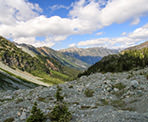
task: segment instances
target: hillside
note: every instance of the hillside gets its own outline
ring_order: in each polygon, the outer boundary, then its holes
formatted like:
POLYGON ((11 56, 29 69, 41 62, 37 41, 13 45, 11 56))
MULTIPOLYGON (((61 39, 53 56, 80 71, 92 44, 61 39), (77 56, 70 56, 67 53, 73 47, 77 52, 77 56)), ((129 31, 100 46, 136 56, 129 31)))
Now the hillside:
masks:
POLYGON ((17 46, 28 53, 33 56, 38 56, 38 55, 47 57, 56 61, 61 65, 69 67, 80 70, 86 69, 88 66, 88 64, 70 56, 66 55, 62 53, 47 47, 44 47, 36 48, 30 45, 24 44, 16 44, 17 46))
POLYGON ((117 72, 128 71, 135 68, 135 69, 139 68, 143 68, 147 66, 148 66, 148 48, 142 48, 144 49, 134 50, 128 50, 124 51, 119 54, 110 55, 105 57, 100 61, 90 67, 84 72, 80 74, 79 73, 79 77, 83 75, 88 75, 92 73, 101 72, 117 72))
POLYGON ((76 77, 79 72, 75 69, 64 66, 57 60, 54 59, 48 56, 40 55, 40 51, 32 46, 30 47, 34 52, 33 52, 28 49, 24 48, 23 49, 19 46, 14 43, 13 43, 6 39, 0 36, 0 61, 11 68, 12 68, 15 70, 19 69, 19 70, 30 73, 31 74, 39 77, 43 79, 41 81, 46 83, 50 85, 54 84, 63 83, 63 82, 72 80, 75 76, 76 77), (35 54, 37 54, 38 52, 38 55, 35 54), (28 51, 29 50, 29 53, 28 51), (36 51, 36 53, 35 52, 36 51))
MULTIPOLYGON (((66 102, 70 112, 72 116, 72 120, 69 122, 148 122, 148 96, 147 98, 148 92, 148 80, 146 74, 148 72, 148 68, 136 71, 132 71, 121 73, 106 73, 104 74, 98 73, 88 76, 89 77, 84 76, 77 80, 60 85, 61 89, 61 93, 64 97, 64 102, 66 102)), ((0 97, 0 121, 3 122, 7 120, 13 120, 16 122, 25 122, 29 115, 34 102, 37 102, 38 107, 43 113, 46 117, 47 122, 53 121, 49 119, 50 114, 56 104, 57 106, 55 95, 57 89, 55 85, 48 88, 44 87, 38 87, 34 89, 24 90, 18 90, 13 92, 11 91, 1 92, 0 97)), ((55 114, 55 116, 60 116, 59 114, 55 114)), ((59 109, 56 109, 58 113, 59 109)))
POLYGON ((23 89, 34 88, 38 86, 38 85, 32 83, 24 79, 18 78, 20 77, 13 76, 2 70, 0 70, 0 90, 12 90, 23 89))
POLYGON ((23 71, 26 71, 30 73, 34 74, 39 71, 46 73, 50 73, 49 69, 45 66, 45 64, 36 58, 31 56, 27 53, 26 53, 19 48, 17 48, 15 44, 2 37, 0 37, 0 61, 1 61, 5 64, 13 68, 17 68, 23 71))
POLYGON ((148 41, 145 42, 140 44, 132 47, 130 47, 124 50, 135 50, 144 48, 148 48, 148 41))
POLYGON ((79 48, 71 48, 59 50, 61 53, 62 51, 62 53, 75 58, 80 60, 90 65, 94 64, 100 60, 103 59, 101 58, 110 54, 114 54, 118 53, 118 50, 113 50, 100 47, 95 47, 93 48, 85 48, 87 49, 79 48))

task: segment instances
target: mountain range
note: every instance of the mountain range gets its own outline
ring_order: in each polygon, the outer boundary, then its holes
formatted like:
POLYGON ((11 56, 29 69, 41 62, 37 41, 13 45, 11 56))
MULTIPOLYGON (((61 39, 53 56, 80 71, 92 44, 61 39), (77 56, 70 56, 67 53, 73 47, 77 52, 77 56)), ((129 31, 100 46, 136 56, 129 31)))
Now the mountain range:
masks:
MULTIPOLYGON (((1 63, 0 67, 2 71, 6 74, 6 73, 10 75, 17 76, 16 78, 20 80, 23 79, 27 81, 30 81, 36 84, 44 85, 45 86, 49 86, 54 84, 63 83, 66 81, 69 81, 77 77, 78 74, 89 67, 92 64, 98 61, 104 56, 109 55, 107 54, 117 53, 117 51, 103 48, 78 49, 78 48, 74 50, 69 48, 70 49, 66 49, 66 51, 62 50, 57 51, 47 47, 41 47, 37 48, 30 45, 24 44, 18 44, 10 41, 1 36, 0 37, 0 63, 1 63), (77 55, 78 56, 72 55, 72 54, 72 53, 77 55), (69 53, 73 50, 71 54, 69 53), (79 53, 82 52, 84 53, 79 53), (98 52, 97 54, 95 53, 98 52)), ((13 83, 7 82, 7 85, 10 84, 15 88, 15 85, 11 84, 13 83)), ((0 81, 4 81, 4 77, 3 79, 0 81)), ((4 90, 6 88, 6 84, 5 86, 4 90)), ((14 82, 16 82, 15 79, 14 82)), ((26 88, 28 87, 23 87, 26 88)))
POLYGON ((119 50, 111 49, 107 49, 102 47, 86 48, 85 49, 81 48, 75 48, 75 47, 73 48, 63 49, 59 51, 63 53, 66 55, 71 56, 84 62, 88 64, 89 65, 90 65, 94 64, 100 60, 105 56, 112 54, 116 54, 120 51, 119 50))
POLYGON ((121 51, 120 53, 107 56, 103 57, 99 62, 97 62, 82 73, 79 74, 79 78, 80 77, 83 75, 89 75, 93 73, 100 72, 104 73, 109 72, 119 72, 128 71, 134 69, 143 68, 147 66, 148 66, 148 41, 133 47, 131 47, 121 51))

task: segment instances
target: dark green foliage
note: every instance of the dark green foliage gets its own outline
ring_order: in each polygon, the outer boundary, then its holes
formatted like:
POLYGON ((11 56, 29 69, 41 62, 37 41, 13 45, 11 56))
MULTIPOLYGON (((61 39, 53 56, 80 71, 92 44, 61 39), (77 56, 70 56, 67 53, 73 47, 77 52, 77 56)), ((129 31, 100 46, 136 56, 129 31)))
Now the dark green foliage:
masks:
POLYGON ((78 75, 78 77, 81 77, 83 75, 90 75, 91 73, 102 72, 102 73, 107 72, 117 72, 128 71, 135 68, 143 68, 147 66, 148 66, 148 48, 142 48, 144 49, 136 50, 128 50, 116 55, 110 55, 103 58, 103 59, 92 66, 88 68, 88 70, 78 75))
POLYGON ((100 102, 101 100, 102 105, 109 105, 109 100, 105 99, 101 99, 100 102))
POLYGON ((55 95, 56 97, 56 101, 57 99, 56 104, 50 113, 49 112, 47 116, 53 121, 56 122, 70 122, 71 118, 72 120, 72 115, 71 114, 68 110, 68 107, 67 107, 65 102, 63 102, 63 98, 65 97, 61 96, 61 89, 62 91, 61 87, 57 86, 57 90, 55 95))
POLYGON ((86 88, 86 91, 85 89, 84 93, 86 97, 92 97, 94 92, 92 89, 86 88))
POLYGON ((55 95, 56 99, 56 100, 62 102, 64 97, 62 96, 61 95, 61 89, 62 91, 61 86, 60 88, 57 84, 57 90, 55 95))
POLYGON ((65 103, 57 103, 51 112, 51 113, 48 114, 49 118, 53 121, 60 122, 70 122, 71 118, 72 120, 72 115, 71 114, 68 110, 68 108, 65 103))
POLYGON ((15 46, 15 44, 10 42, 6 39, 0 36, 0 59, 2 62, 15 69, 16 68, 17 68, 23 71, 26 71, 35 75, 34 72, 42 72, 50 74, 49 70, 44 63, 37 58, 35 57, 30 56, 28 53, 26 53, 19 48, 15 46))
POLYGON ((7 119, 3 121, 5 122, 13 122, 14 120, 14 118, 12 117, 11 118, 7 118, 7 119))
POLYGON ((37 104, 35 101, 33 108, 32 106, 31 114, 26 121, 27 122, 44 122, 46 118, 40 109, 37 108, 37 104))
POLYGON ((146 78, 148 81, 148 74, 146 74, 146 78))

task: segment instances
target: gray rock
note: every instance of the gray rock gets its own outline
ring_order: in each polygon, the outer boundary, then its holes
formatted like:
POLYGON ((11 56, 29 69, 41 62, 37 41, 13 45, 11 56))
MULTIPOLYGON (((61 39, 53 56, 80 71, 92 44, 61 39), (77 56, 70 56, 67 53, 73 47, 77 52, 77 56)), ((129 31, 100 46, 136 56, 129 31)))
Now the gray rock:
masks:
POLYGON ((23 111, 21 117, 20 115, 20 120, 26 120, 26 113, 24 112, 23 111))
POLYGON ((132 81, 131 82, 131 87, 136 88, 140 85, 139 84, 138 81, 134 80, 132 81))
MULTIPOLYGON (((73 118, 71 122, 148 122, 148 93, 148 81, 143 75, 139 76, 139 72, 143 72, 148 73, 148 68, 147 68, 136 71, 132 71, 133 75, 129 79, 127 78, 130 72, 118 73, 106 73, 104 74, 98 73, 87 76, 82 77, 74 81, 69 82, 59 85, 62 89, 61 93, 64 97, 64 101, 68 104, 69 110, 72 114, 72 118, 73 118), (86 88, 93 89, 94 93, 92 97, 87 97, 83 94, 86 88), (119 83, 125 84, 126 88, 120 90, 117 88, 113 89, 112 85, 119 83), (68 86, 72 86, 71 88, 68 86)), ((50 87, 38 87, 34 89, 30 89, 13 91, 12 90, 0 92, 0 122, 3 122, 7 118, 13 117, 15 120, 15 122, 25 122, 32 108, 34 102, 37 102, 38 106, 46 116, 50 112, 55 105, 56 101, 55 96, 56 90, 56 86, 52 86, 50 87)), ((47 122, 49 121, 51 120, 47 120, 47 122)))
POLYGON ((14 98, 11 96, 5 96, 4 99, 11 100, 14 98))
POLYGON ((117 88, 112 89, 116 92, 118 92, 120 90, 117 88))

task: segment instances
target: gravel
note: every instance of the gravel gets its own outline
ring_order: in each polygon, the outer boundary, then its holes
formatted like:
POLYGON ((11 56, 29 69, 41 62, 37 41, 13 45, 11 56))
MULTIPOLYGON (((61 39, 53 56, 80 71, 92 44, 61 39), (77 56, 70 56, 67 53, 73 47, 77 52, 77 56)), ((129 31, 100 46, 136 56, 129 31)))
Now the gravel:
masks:
MULTIPOLYGON (((72 114, 72 122, 148 122, 148 81, 145 75, 148 71, 148 68, 139 70, 120 73, 107 73, 103 74, 99 73, 93 74, 89 76, 83 76, 79 79, 63 84, 59 84, 62 89, 62 94, 64 97, 64 101, 68 104, 69 110, 72 114), (90 97, 85 96, 85 90, 89 88, 94 91, 93 95, 90 97)), ((14 91, 9 90, 5 92, 0 92, 0 122, 3 122, 5 119, 13 117, 16 122, 25 122, 25 120, 29 115, 34 102, 36 101, 40 109, 46 114, 51 111, 55 104, 56 98, 55 100, 56 86, 44 87, 41 86, 33 89, 22 89, 14 91)))

